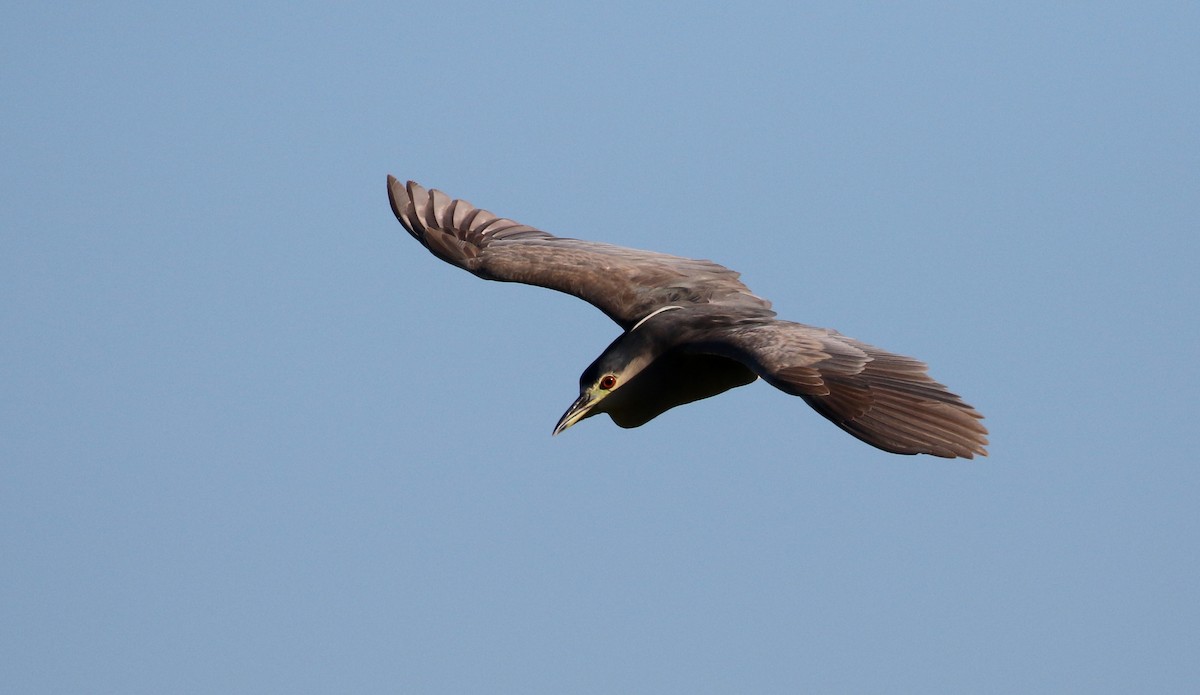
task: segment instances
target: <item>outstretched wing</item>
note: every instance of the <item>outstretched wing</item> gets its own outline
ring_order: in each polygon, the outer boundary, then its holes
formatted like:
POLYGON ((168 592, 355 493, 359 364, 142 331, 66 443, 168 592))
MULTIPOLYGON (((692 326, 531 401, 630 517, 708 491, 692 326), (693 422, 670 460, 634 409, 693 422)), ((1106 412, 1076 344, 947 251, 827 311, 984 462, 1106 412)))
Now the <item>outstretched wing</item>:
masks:
POLYGON ((987 430, 981 423, 982 415, 928 375, 926 365, 916 359, 898 355, 844 336, 834 331, 786 321, 770 320, 755 326, 742 327, 730 332, 716 349, 745 363, 769 383, 790 394, 800 396, 819 413, 855 437, 878 448, 901 455, 922 453, 949 458, 986 455, 987 430))
POLYGON ((390 175, 387 184, 392 209, 401 224, 437 257, 485 279, 529 284, 565 292, 591 303, 627 330, 654 310, 672 304, 713 304, 751 309, 760 314, 769 311, 769 302, 753 295, 738 279, 739 274, 715 263, 605 244, 558 237, 498 216, 436 190, 427 191, 411 180, 406 186, 390 175))

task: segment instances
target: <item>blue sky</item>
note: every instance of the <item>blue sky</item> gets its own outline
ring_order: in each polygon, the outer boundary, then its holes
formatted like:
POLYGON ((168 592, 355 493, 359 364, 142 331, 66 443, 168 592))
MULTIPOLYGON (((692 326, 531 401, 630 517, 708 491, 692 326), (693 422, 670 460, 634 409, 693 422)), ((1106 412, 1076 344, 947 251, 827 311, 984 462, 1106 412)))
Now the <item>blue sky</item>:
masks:
POLYGON ((0 433, 0 689, 13 692, 857 692, 1182 692, 1200 688, 1200 522, 1195 445, 1200 245, 1200 12, 1194 3, 781 3, 702 8, 690 3, 392 3, 336 5, 29 4, 8 9, 0 35, 0 215, 0 386, 6 398, 0 433), (389 172, 555 233, 716 260, 735 269, 783 315, 916 357, 987 416, 992 456, 975 462, 892 456, 854 441, 794 399, 761 383, 676 410, 635 431, 595 418, 551 439, 583 369, 618 332, 600 312, 564 294, 479 280, 432 258, 394 222, 384 192, 389 172))

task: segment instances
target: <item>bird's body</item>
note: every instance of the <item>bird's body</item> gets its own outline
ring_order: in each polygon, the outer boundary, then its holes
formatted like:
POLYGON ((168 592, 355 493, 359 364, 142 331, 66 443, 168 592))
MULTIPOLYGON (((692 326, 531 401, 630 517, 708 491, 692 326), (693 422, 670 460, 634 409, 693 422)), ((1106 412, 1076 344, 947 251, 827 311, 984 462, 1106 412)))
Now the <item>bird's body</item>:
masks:
POLYGON ((987 432, 980 422, 981 415, 927 375, 925 364, 845 337, 835 331, 777 319, 768 302, 752 294, 733 271, 714 263, 587 241, 563 238, 497 216, 411 182, 405 186, 389 175, 388 188, 393 211, 405 228, 437 257, 486 279, 532 284, 572 294, 598 307, 625 330, 580 376, 580 396, 557 424, 555 434, 584 418, 604 411, 621 427, 638 427, 669 409, 762 379, 787 393, 798 396, 845 431, 878 448, 895 453, 971 458, 976 454, 986 455, 987 432))

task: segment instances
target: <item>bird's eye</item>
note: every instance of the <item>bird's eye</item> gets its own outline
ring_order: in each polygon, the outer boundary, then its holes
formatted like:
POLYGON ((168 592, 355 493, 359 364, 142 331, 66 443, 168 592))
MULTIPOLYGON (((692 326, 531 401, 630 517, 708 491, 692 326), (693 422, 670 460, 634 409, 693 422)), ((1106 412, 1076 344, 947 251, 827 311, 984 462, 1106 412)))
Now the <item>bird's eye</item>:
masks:
POLYGON ((610 374, 602 377, 600 380, 598 385, 601 390, 611 390, 616 385, 617 381, 616 377, 610 374))

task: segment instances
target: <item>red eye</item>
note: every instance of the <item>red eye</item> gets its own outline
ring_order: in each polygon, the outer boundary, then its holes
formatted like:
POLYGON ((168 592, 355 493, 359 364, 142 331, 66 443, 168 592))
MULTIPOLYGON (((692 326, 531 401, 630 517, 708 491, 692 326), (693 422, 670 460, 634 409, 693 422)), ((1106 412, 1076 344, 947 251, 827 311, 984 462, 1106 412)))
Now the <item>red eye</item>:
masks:
POLYGON ((610 374, 602 377, 599 382, 599 388, 603 390, 611 390, 616 385, 617 381, 616 377, 610 374))

